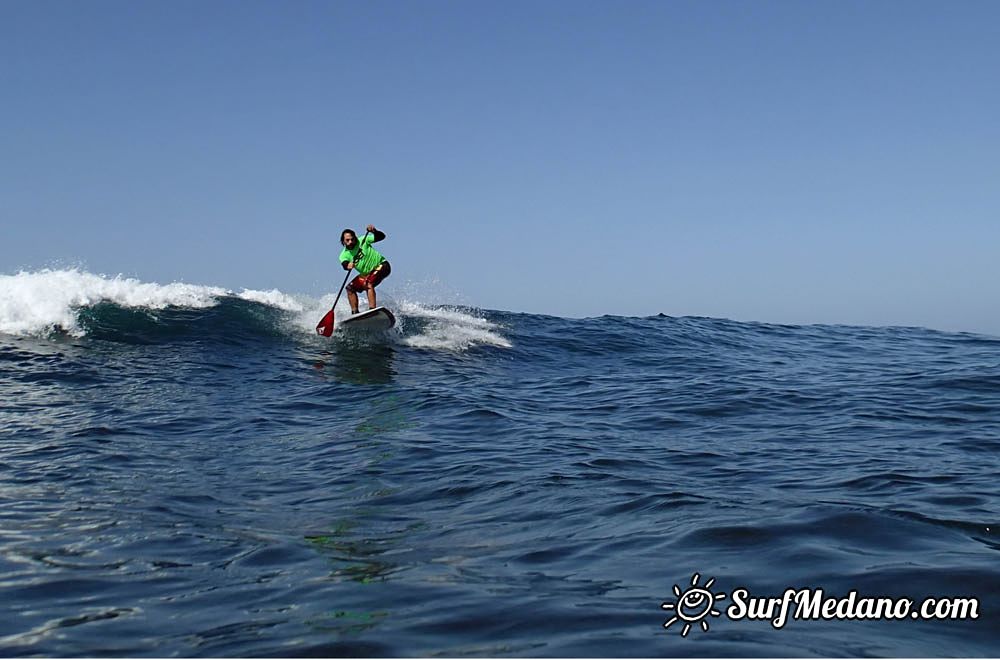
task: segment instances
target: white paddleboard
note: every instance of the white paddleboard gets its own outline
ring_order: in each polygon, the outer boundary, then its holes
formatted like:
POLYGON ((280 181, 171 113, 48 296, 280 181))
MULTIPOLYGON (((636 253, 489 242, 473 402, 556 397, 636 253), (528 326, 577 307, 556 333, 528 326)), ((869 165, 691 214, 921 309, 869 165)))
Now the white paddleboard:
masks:
POLYGON ((362 313, 352 315, 348 318, 343 320, 339 325, 343 330, 359 330, 370 331, 387 330, 395 325, 395 319, 392 313, 389 309, 380 306, 362 313))

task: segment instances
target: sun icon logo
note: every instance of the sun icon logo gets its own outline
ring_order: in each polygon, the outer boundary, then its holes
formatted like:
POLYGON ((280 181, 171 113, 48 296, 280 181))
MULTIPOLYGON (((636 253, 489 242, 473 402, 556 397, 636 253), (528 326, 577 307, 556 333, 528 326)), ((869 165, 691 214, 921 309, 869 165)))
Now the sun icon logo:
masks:
POLYGON ((712 578, 703 586, 697 585, 701 575, 695 573, 692 578, 690 587, 682 591, 676 584, 673 588, 674 593, 677 598, 677 602, 665 602, 661 604, 661 609, 674 611, 675 615, 662 626, 667 628, 679 621, 685 622, 680 636, 686 637, 694 623, 699 623, 703 631, 708 632, 709 624, 705 619, 709 616, 719 617, 722 613, 714 609, 715 602, 726 598, 726 593, 713 594, 710 590, 716 578, 712 578))

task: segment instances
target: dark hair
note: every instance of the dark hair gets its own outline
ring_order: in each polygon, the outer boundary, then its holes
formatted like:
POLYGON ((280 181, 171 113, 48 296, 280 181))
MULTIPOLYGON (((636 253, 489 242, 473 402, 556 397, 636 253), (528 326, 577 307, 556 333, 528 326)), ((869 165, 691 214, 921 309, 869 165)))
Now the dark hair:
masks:
POLYGON ((351 234, 356 242, 358 241, 357 236, 354 230, 350 229, 344 229, 341 234, 340 243, 345 246, 344 239, 345 234, 351 234))

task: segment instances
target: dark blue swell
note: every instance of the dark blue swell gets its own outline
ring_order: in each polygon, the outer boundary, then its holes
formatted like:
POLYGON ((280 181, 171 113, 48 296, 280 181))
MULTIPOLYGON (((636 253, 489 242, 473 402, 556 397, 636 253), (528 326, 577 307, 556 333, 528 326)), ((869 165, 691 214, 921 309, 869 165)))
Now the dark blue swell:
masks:
MULTIPOLYGON (((1000 339, 911 328, 796 327, 696 318, 604 318, 579 320, 473 310, 498 325, 513 347, 476 346, 460 352, 411 348, 402 337, 349 342, 312 337, 275 309, 229 298, 210 310, 130 310, 105 305, 80 312, 86 338, 0 339, 0 654, 11 656, 596 656, 995 656, 999 653, 1000 567, 1000 339), (661 606, 696 575, 719 591, 779 597, 787 587, 890 597, 965 596, 980 599, 980 619, 953 621, 793 621, 778 631, 766 621, 733 621, 722 615, 682 637, 661 606)), ((420 333, 421 322, 403 319, 407 334, 420 333)))

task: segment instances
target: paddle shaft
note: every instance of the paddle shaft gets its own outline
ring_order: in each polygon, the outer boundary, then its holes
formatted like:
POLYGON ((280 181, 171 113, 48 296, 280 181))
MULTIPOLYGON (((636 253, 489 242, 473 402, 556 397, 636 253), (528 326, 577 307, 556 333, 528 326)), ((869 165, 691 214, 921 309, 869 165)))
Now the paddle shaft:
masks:
POLYGON ((352 273, 352 270, 348 270, 348 271, 333 304, 331 308, 331 312, 333 312, 345 287, 352 273))

